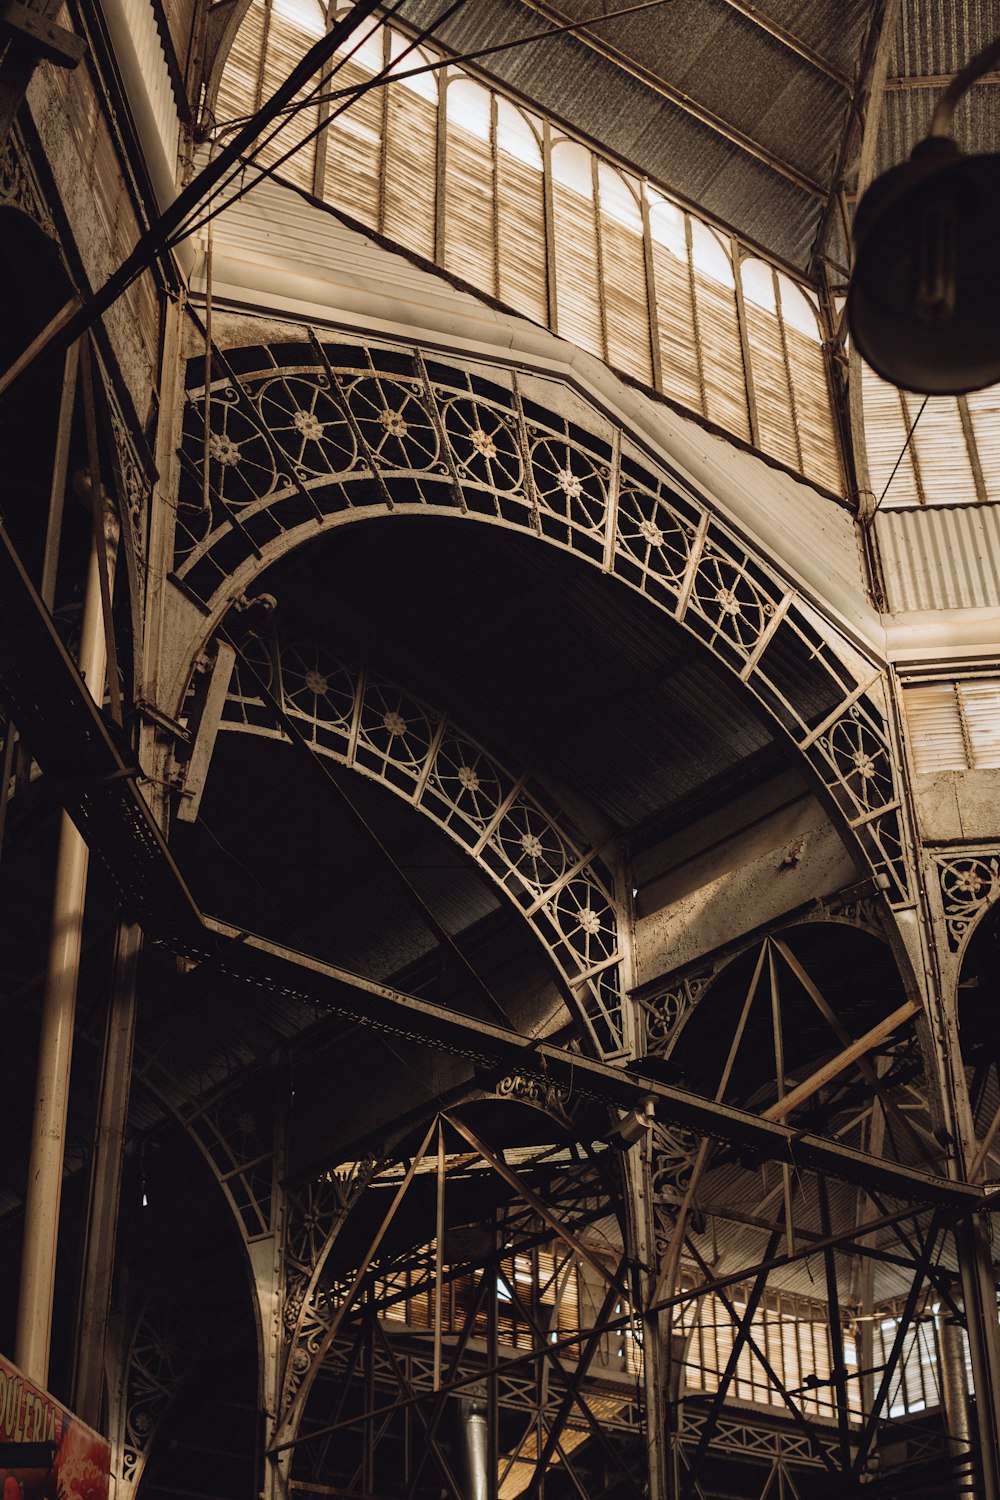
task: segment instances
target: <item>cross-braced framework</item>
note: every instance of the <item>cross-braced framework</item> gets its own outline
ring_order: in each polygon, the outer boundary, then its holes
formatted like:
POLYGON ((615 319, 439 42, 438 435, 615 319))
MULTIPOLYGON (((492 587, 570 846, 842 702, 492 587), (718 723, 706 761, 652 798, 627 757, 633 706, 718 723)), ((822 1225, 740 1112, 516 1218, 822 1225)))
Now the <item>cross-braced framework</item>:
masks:
POLYGON ((600 413, 568 392, 556 407, 542 405, 531 376, 501 376, 409 348, 323 342, 313 333, 308 343, 213 351, 213 382, 203 385, 204 361, 193 362, 185 422, 174 578, 216 621, 262 569, 299 543, 338 525, 381 514, 442 515, 495 524, 568 550, 637 591, 688 631, 752 692, 768 716, 799 749, 891 901, 905 904, 911 886, 882 673, 874 664, 857 676, 812 608, 684 482, 600 413))
MULTIPOLYGON (((559 1492, 639 1494, 648 1480, 650 1406, 639 1377, 656 1339, 670 1348, 664 1409, 677 1494, 721 1495, 726 1461, 765 1494, 811 1494, 823 1473, 849 1484, 878 1474, 885 1433, 922 1469, 959 1479, 972 1447, 943 1386, 925 1379, 927 1352, 946 1347, 946 1321, 963 1319, 952 1209, 893 1204, 879 1192, 849 1188, 803 1168, 775 1168, 657 1122, 651 1134, 652 1186, 664 1271, 652 1291, 631 1259, 621 1155, 580 1146, 589 1136, 570 1092, 517 1074, 499 1080, 487 1098, 538 1111, 551 1144, 500 1155, 458 1109, 433 1121, 404 1158, 360 1159, 278 1191, 280 1203, 248 1213, 247 1194, 267 1154, 255 1128, 262 1109, 261 1078, 241 1076, 238 1056, 192 1071, 193 1057, 155 1047, 140 1069, 147 1085, 202 1090, 182 1112, 228 1197, 255 1269, 264 1331, 274 1306, 272 1458, 295 1492, 362 1496, 396 1491, 401 1472, 409 1495, 440 1488, 460 1500, 467 1429, 483 1418, 488 1433, 487 1492, 501 1499, 555 1485, 559 1492), (253 1251, 263 1244, 261 1212, 272 1222, 273 1270, 253 1251), (944 1419, 928 1428, 917 1413, 944 1400, 944 1419), (716 1238, 721 1226, 740 1232, 739 1243, 716 1238), (733 1400, 760 1408, 734 1413, 733 1400)), ((840 1065, 822 1084, 823 1127, 880 1153, 895 1130, 899 1155, 933 1147, 912 1049, 889 1034, 864 1057, 876 1073, 875 1102, 840 1065)), ((822 994, 794 952, 795 928, 746 951, 753 968, 723 1068, 741 1096, 755 1081, 758 1107, 781 1089, 776 1058, 763 1065, 754 1008, 767 1018, 778 1053, 783 1019, 794 1022, 796 984, 839 1042, 822 994)), ((136 1478, 159 1420, 200 1350, 182 1348, 147 1310, 137 1327, 126 1378, 136 1478)), ((708 982, 672 1041, 675 1060, 701 1011, 723 1013, 708 982)), ((794 1093, 798 1056, 788 1056, 786 1099, 794 1093)), ((280 1153, 281 1108, 277 1109, 274 1148, 280 1153)))
MULTIPOLYGON (((391 1488, 385 1466, 415 1494, 429 1477, 458 1500, 463 1486, 461 1433, 468 1403, 482 1411, 490 1438, 483 1484, 489 1495, 534 1494, 544 1478, 564 1493, 613 1492, 639 1494, 647 1481, 643 1403, 636 1375, 657 1325, 653 1311, 630 1298, 626 1256, 608 1254, 608 1201, 592 1179, 590 1163, 551 1179, 544 1201, 531 1186, 545 1150, 501 1175, 525 1201, 510 1200, 487 1229, 463 1227, 461 1197, 464 1180, 498 1164, 492 1148, 453 1115, 428 1129, 412 1159, 386 1169, 377 1227, 358 1269, 329 1273, 328 1295, 337 1309, 337 1337, 325 1347, 299 1432, 272 1445, 275 1456, 295 1448, 291 1487, 309 1493, 372 1494, 391 1488), (423 1199, 424 1223, 436 1236, 423 1241, 414 1203, 408 1206, 405 1234, 393 1243, 390 1224, 422 1175, 435 1186, 423 1199), (492 1236, 492 1253, 459 1260, 455 1251, 492 1236)), ((783 1255, 775 1253, 788 1228, 779 1221, 769 1232, 764 1261, 752 1269, 711 1267, 690 1234, 680 1290, 659 1301, 674 1312, 684 1364, 670 1404, 677 1494, 717 1494, 719 1453, 739 1461, 743 1478, 759 1472, 761 1493, 810 1494, 820 1472, 850 1484, 879 1473, 879 1445, 891 1410, 893 1437, 957 1478, 972 1460, 967 1432, 925 1428, 905 1414, 941 1399, 912 1399, 913 1377, 945 1318, 961 1310, 955 1295, 955 1256, 941 1213, 917 1208, 885 1212, 845 1236, 832 1233, 829 1186, 821 1177, 813 1187, 825 1235, 797 1227, 811 1242, 783 1255), (858 1265, 888 1267, 902 1291, 865 1320, 846 1300, 858 1265), (814 1256, 823 1268, 825 1299, 774 1289, 772 1282, 814 1256), (731 1400, 761 1401, 763 1390, 781 1399, 783 1416, 732 1412, 731 1400)))
MULTIPOLYGON (((713 1393, 694 1402, 695 1425, 677 1420, 674 1450, 676 1492, 684 1496, 715 1493, 718 1434, 734 1399, 778 1408, 815 1465, 840 1476, 874 1478, 888 1416, 901 1443, 921 1436, 908 1420, 918 1411, 943 1408, 934 1458, 941 1483, 958 1482, 973 1454, 965 1404, 967 1352, 945 1325, 961 1317, 958 1243, 928 1211, 900 1215, 880 1192, 852 1191, 793 1165, 774 1166, 659 1122, 652 1134, 654 1214, 662 1269, 656 1297, 670 1305, 664 1316, 673 1366, 671 1390, 713 1393), (926 1365, 941 1349, 957 1382, 927 1382, 926 1365), (699 1283, 708 1288, 687 1305, 682 1294, 699 1283), (848 1222, 857 1227, 847 1242, 833 1231, 848 1222), (742 1261, 745 1279, 724 1275, 742 1261)), ((767 936, 723 963, 643 997, 647 1046, 680 1080, 720 1099, 739 1099, 767 1118, 794 1119, 880 1155, 932 1164, 940 1155, 914 1030, 915 1005, 895 1002, 891 961, 880 965, 871 948, 883 949, 871 927, 842 944, 843 973, 814 972, 829 925, 806 924, 767 936)), ((800 1494, 774 1436, 760 1441, 760 1494, 800 1494)), ((906 1477, 897 1477, 898 1494, 908 1493, 906 1477)))
MULTIPOLYGON (((557 1134, 556 1143, 523 1149, 512 1166, 455 1111, 432 1122, 413 1156, 398 1166, 388 1162, 370 1184, 369 1200, 386 1203, 360 1262, 327 1269, 325 1294, 335 1311, 328 1338, 311 1371, 309 1405, 272 1445, 275 1457, 294 1447, 293 1488, 316 1492, 377 1493, 386 1482, 385 1464, 411 1495, 442 1487, 458 1500, 470 1480, 456 1428, 482 1413, 488 1437, 480 1457, 489 1494, 533 1493, 554 1464, 580 1489, 575 1450, 595 1443, 635 1490, 640 1479, 634 1440, 643 1407, 637 1382, 639 1329, 630 1310, 634 1300, 620 1225, 621 1158, 566 1147, 569 1118, 559 1104, 542 1134, 557 1134), (632 1437, 630 1461, 620 1451, 616 1433, 632 1437)), ((500 1081, 494 1099, 526 1097, 514 1079, 500 1081)))

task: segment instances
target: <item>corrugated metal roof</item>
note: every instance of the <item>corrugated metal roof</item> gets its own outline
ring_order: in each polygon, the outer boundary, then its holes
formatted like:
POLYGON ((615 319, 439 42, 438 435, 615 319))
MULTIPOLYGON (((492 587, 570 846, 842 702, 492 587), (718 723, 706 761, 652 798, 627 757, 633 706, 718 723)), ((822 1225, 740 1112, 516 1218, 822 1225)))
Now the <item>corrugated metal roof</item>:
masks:
MULTIPOLYGON (((482 62, 489 74, 643 172, 794 266, 806 268, 833 174, 850 104, 849 90, 774 34, 765 13, 756 19, 723 0, 692 0, 591 27, 587 41, 567 35, 504 52, 482 62)), ((583 0, 565 0, 557 7, 514 0, 494 0, 490 6, 466 6, 434 33, 445 46, 462 53, 544 30, 536 9, 555 19, 582 19, 594 10, 583 0)), ((871 7, 863 0, 828 1, 779 21, 841 73, 852 77, 871 7)), ((414 27, 432 23, 437 7, 428 0, 409 0, 405 18, 414 27)))

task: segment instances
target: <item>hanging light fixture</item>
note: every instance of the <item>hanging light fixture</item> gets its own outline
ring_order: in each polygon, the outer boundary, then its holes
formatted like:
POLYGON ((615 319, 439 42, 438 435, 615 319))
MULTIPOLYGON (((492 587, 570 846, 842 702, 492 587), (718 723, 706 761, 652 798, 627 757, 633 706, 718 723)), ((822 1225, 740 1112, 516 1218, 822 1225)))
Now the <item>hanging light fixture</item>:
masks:
POLYGON ((916 146, 909 161, 892 168, 873 183, 858 206, 854 222, 855 262, 848 299, 848 325, 857 348, 879 376, 905 389, 927 395, 966 393, 1000 381, 1000 154, 965 156, 950 134, 956 105, 971 85, 1000 59, 1000 36, 955 75, 934 111, 928 136, 916 146))

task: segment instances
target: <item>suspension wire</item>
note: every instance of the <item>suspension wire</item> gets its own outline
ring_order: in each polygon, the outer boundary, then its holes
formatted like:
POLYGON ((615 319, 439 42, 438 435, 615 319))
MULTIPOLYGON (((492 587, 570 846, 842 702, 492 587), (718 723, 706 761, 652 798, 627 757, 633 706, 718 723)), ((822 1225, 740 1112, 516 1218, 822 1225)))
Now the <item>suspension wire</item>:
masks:
MULTIPOLYGON (((395 71, 405 52, 391 62, 388 77, 378 75, 383 83, 405 82, 416 77, 487 57, 562 34, 582 30, 602 22, 615 20, 639 12, 661 7, 673 0, 641 0, 611 12, 602 12, 578 21, 562 23, 542 31, 467 52, 447 56, 437 61, 402 71, 395 71)), ((249 116, 236 116, 216 126, 216 135, 223 135, 240 126, 249 116)), ((311 102, 318 103, 333 102, 355 91, 347 88, 314 98, 311 102)), ((287 105, 281 113, 291 116, 309 101, 300 101, 287 105)), ((442 24, 445 17, 434 26, 442 24)))
MULTIPOLYGON (((323 95, 314 88, 308 97, 287 106, 283 113, 288 117, 275 127, 266 141, 257 144, 250 158, 242 158, 242 166, 256 165, 260 175, 206 213, 198 220, 179 231, 171 246, 199 231, 227 208, 241 200, 266 177, 274 177, 289 159, 332 125, 347 108, 375 88, 407 80, 565 33, 577 31, 597 22, 661 6, 673 0, 644 0, 607 15, 603 14, 580 21, 567 23, 522 37, 400 71, 399 62, 414 51, 454 14, 465 0, 456 0, 446 12, 418 34, 399 55, 362 84, 323 95), (342 99, 341 106, 296 142, 276 162, 262 168, 255 159, 299 111, 323 103, 332 103, 342 99)), ((220 186, 220 192, 240 175, 241 168, 236 168, 225 183, 220 186)), ((227 131, 239 123, 233 121, 220 128, 227 131)))
MULTIPOLYGON (((249 156, 239 158, 229 176, 217 189, 217 197, 251 166, 255 166, 260 175, 214 206, 192 223, 189 219, 180 225, 166 248, 171 248, 202 229, 227 208, 241 200, 266 177, 270 176, 332 124, 343 113, 372 89, 395 80, 391 75, 399 60, 421 45, 464 4, 466 0, 454 0, 449 7, 411 41, 397 59, 392 60, 370 79, 351 89, 339 91, 335 97, 344 99, 339 108, 320 122, 300 140, 293 143, 276 162, 264 167, 256 160, 288 124, 290 116, 277 122, 267 137, 256 142, 249 156)), ((293 113, 324 101, 313 88, 309 96, 295 104, 293 113)), ((405 0, 396 0, 389 14, 394 14, 405 0)), ((369 40, 376 27, 357 46, 369 40)))
POLYGON ((872 511, 869 519, 873 519, 885 496, 907 451, 916 428, 930 397, 926 395, 907 433, 903 446, 883 489, 872 511))
MULTIPOLYGON (((320 104, 319 90, 327 86, 330 79, 324 79, 321 72, 319 78, 303 97, 279 112, 271 129, 256 140, 251 151, 235 160, 232 171, 216 187, 214 197, 224 193, 227 188, 244 174, 248 165, 256 164, 258 158, 286 127, 296 112, 320 104)), ((372 28, 346 51, 335 58, 330 78, 335 77, 384 25, 384 20, 397 14, 406 0, 392 0, 385 10, 383 17, 375 20, 372 28)), ((189 220, 179 226, 166 248, 172 248, 206 225, 221 210, 217 207, 211 214, 192 224, 189 220)), ((424 33, 427 34, 449 17, 454 7, 435 21, 424 33)), ((360 88, 338 91, 342 95, 356 94, 359 98, 364 90, 360 88)), ((243 128, 254 116, 240 116, 239 127, 243 128)), ((299 149, 308 143, 312 136, 294 144, 293 151, 299 149)), ((237 197, 225 200, 221 207, 237 201, 237 197)), ((247 191, 259 182, 259 178, 248 186, 247 191)), ((191 209, 192 215, 198 211, 199 205, 191 209)), ((289 158, 287 152, 281 159, 282 163, 289 158)), ((380 80, 385 69, 375 79, 380 80)), ((326 119, 324 126, 332 121, 326 119)))

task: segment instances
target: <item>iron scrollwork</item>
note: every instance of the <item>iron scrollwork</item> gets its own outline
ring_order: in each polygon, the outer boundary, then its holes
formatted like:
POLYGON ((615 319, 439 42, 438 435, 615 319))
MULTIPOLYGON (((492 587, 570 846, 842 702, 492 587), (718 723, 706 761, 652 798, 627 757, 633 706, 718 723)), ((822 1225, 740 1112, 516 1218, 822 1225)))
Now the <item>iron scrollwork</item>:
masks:
POLYGON ((227 372, 205 389, 201 361, 191 363, 175 570, 186 589, 212 609, 225 607, 234 574, 248 574, 294 546, 298 528, 323 529, 381 512, 465 515, 540 537, 609 572, 664 610, 742 681, 802 752, 833 795, 864 856, 894 905, 910 895, 895 760, 871 684, 861 688, 816 623, 813 614, 765 560, 750 551, 710 508, 600 414, 577 403, 574 419, 523 397, 516 379, 397 346, 323 344, 314 336, 296 347, 241 349, 239 378, 227 372))
POLYGON ((966 934, 983 910, 1000 896, 1000 850, 982 850, 942 856, 936 859, 939 876, 942 903, 949 946, 952 952, 958 951, 966 934))

